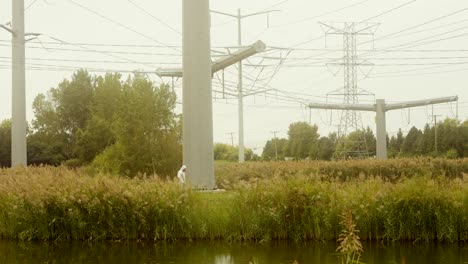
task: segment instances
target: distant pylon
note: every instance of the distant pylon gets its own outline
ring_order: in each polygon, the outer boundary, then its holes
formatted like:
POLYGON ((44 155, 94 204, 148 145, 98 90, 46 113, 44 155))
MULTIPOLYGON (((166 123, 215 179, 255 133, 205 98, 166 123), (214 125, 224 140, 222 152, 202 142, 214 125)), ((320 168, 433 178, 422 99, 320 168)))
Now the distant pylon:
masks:
MULTIPOLYGON (((367 91, 358 88, 358 69, 360 69, 365 75, 367 71, 360 67, 371 67, 374 65, 366 61, 358 59, 357 48, 357 35, 369 35, 373 36, 378 25, 375 23, 345 22, 343 23, 320 23, 326 35, 343 35, 343 54, 342 61, 338 63, 330 63, 326 65, 338 66, 343 68, 344 82, 343 87, 329 93, 327 95, 336 95, 343 96, 343 104, 359 104, 359 96, 373 96, 373 94, 367 91)), ((349 132, 360 130, 365 131, 362 120, 361 113, 356 111, 347 109, 341 111, 338 128, 338 137, 346 136, 349 132)), ((357 153, 353 153, 353 156, 369 156, 366 140, 364 136, 358 146, 362 146, 357 153)))

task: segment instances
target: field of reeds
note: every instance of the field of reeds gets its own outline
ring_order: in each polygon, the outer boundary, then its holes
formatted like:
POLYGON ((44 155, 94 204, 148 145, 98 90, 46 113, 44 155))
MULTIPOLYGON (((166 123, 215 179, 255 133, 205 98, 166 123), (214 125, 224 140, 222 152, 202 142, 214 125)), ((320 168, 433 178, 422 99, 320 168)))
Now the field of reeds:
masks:
POLYGON ((299 241, 310 240, 336 240, 343 229, 342 216, 344 212, 351 212, 361 239, 380 241, 426 241, 468 242, 468 180, 466 176, 467 161, 425 160, 404 160, 402 165, 396 161, 382 162, 373 161, 333 162, 317 162, 321 167, 315 167, 310 162, 247 163, 242 165, 232 164, 217 164, 218 184, 228 189, 224 192, 199 192, 181 186, 176 182, 150 177, 125 178, 108 175, 89 176, 85 171, 51 167, 8 169, 0 170, 0 236, 6 239, 58 241, 64 240, 176 240, 221 239, 231 241, 265 241, 283 239, 299 241), (325 177, 333 165, 337 166, 338 176, 325 177), (393 170, 399 175, 393 178, 378 173, 393 170), (359 171, 348 177, 342 177, 354 167, 359 171), (369 165, 367 177, 361 170, 365 170, 365 164, 369 165), (384 169, 386 165, 398 167, 406 172, 399 171, 394 167, 384 169), (418 168, 420 172, 411 172, 411 168, 418 168), (436 168, 429 173, 427 168, 436 168))
POLYGON ((379 178, 385 181, 396 182, 402 179, 423 175, 432 178, 442 177, 448 179, 463 178, 463 174, 468 174, 468 158, 455 160, 454 159, 430 158, 403 158, 401 159, 392 159, 383 161, 377 160, 351 160, 329 161, 291 161, 249 162, 241 164, 230 162, 221 162, 216 164, 216 170, 217 184, 222 188, 233 188, 237 183, 252 182, 273 177, 285 179, 297 177, 304 177, 313 179, 346 181, 359 179, 362 180, 374 178, 379 178))

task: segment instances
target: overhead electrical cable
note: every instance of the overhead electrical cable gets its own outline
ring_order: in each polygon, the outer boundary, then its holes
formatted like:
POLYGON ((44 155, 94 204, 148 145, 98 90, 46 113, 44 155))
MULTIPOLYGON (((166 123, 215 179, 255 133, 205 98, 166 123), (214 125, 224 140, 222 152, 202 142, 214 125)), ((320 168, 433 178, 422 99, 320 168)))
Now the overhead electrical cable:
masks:
MULTIPOLYGON (((152 37, 138 31, 137 31, 126 25, 114 20, 103 15, 98 12, 91 9, 73 0, 68 0, 68 1, 77 6, 95 15, 112 23, 130 31, 145 38, 153 41, 161 45, 167 46, 168 47, 172 47, 172 46, 162 42, 152 37)), ((171 49, 173 49, 179 52, 179 50, 174 48, 171 49)))
POLYGON ((404 7, 408 5, 417 1, 418 0, 411 0, 401 5, 385 11, 379 14, 366 19, 359 22, 360 23, 362 23, 367 22, 371 20, 382 16, 387 14, 404 7))
POLYGON ((181 32, 176 29, 165 22, 159 18, 150 13, 140 6, 133 1, 131 0, 126 0, 139 10, 145 14, 151 17, 157 21, 158 22, 162 24, 170 29, 179 35, 182 35, 181 32))

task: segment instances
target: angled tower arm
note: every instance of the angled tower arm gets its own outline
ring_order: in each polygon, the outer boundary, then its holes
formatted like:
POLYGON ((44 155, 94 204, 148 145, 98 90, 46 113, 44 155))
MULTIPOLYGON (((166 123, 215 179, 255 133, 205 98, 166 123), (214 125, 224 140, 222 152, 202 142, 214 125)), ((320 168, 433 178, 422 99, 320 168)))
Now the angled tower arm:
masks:
POLYGON ((241 61, 250 57, 265 50, 266 46, 263 42, 259 40, 250 46, 239 50, 233 53, 228 57, 219 59, 212 63, 212 73, 218 72, 219 71, 241 61))
POLYGON ((15 34, 13 30, 10 28, 2 24, 0 24, 0 28, 2 28, 7 31, 14 35, 15 34))
MULTIPOLYGON (((217 60, 213 62, 212 67, 212 74, 213 74, 238 62, 245 59, 250 57, 265 50, 266 46, 263 42, 259 40, 250 46, 239 50, 233 53, 228 57, 222 58, 217 60)), ((181 68, 158 68, 155 73, 160 77, 183 77, 183 73, 181 68)))
POLYGON ((445 97, 429 99, 423 100, 411 101, 400 103, 385 104, 385 109, 386 111, 413 107, 437 104, 449 102, 458 101, 458 96, 453 96, 449 97, 445 97))

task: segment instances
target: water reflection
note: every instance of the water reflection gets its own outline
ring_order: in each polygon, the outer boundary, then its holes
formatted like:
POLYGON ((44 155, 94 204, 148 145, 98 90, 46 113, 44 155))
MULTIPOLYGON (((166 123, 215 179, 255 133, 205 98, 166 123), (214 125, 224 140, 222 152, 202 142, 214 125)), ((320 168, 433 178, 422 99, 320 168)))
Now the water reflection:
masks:
MULTIPOLYGON (((194 242, 158 243, 123 243, 111 242, 89 243, 76 242, 70 243, 28 243, 0 241, 0 263, 12 264, 19 263, 114 263, 170 263, 179 264, 198 263, 209 264, 270 263, 286 264, 293 263, 341 263, 335 252, 336 243, 300 243, 274 242, 266 244, 213 242, 194 242)), ((468 245, 446 244, 415 245, 409 244, 384 245, 364 243, 365 252, 360 261, 369 264, 386 263, 390 264, 431 263, 438 264, 447 263, 468 264, 468 245)))
POLYGON ((235 263, 233 257, 230 255, 216 255, 215 258, 214 263, 217 264, 233 264, 235 263))

